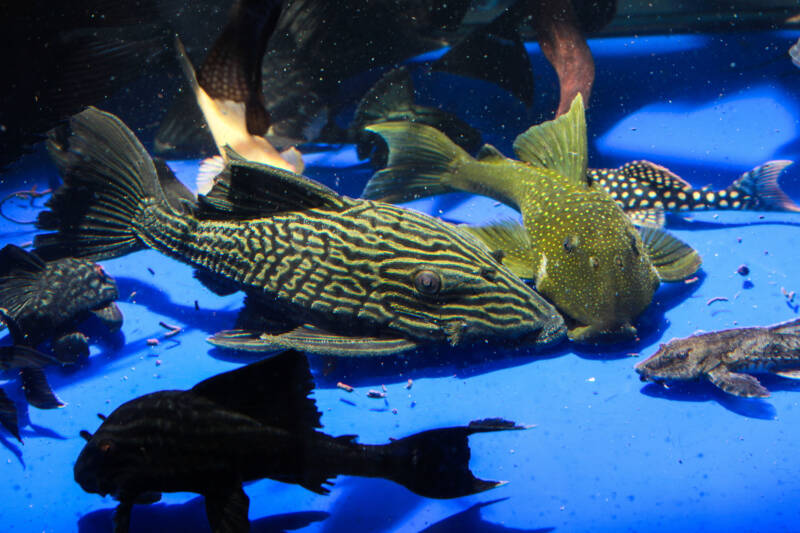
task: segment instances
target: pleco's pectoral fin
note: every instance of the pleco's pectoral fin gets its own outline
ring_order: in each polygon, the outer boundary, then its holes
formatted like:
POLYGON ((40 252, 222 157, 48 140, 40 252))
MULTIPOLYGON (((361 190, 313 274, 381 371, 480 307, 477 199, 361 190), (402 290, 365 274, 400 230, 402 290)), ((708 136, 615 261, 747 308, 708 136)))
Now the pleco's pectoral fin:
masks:
POLYGON ((121 311, 115 302, 112 302, 104 307, 92 311, 95 316, 108 328, 108 330, 113 332, 118 330, 121 328, 123 321, 123 316, 121 311))
POLYGON ((625 214, 630 218, 634 225, 638 226, 656 228, 660 229, 664 227, 666 220, 665 214, 663 209, 655 208, 645 208, 641 209, 625 210, 625 214))
POLYGON ((716 386, 727 393, 738 396, 748 398, 765 398, 770 395, 769 391, 753 376, 746 374, 732 372, 720 366, 707 373, 709 380, 716 386))
POLYGON ((56 397, 50 386, 43 371, 39 368, 25 368, 20 371, 22 379, 23 389, 27 400, 29 404, 40 409, 53 409, 67 405, 56 397))
POLYGON ((130 526, 130 520, 133 502, 128 500, 124 500, 117 506, 113 513, 113 533, 128 533, 130 526))
POLYGON ((17 411, 15 404, 7 395, 4 390, 0 387, 0 425, 4 426, 21 444, 22 442, 19 431, 17 411))
POLYGON ((519 221, 507 220, 499 223, 482 226, 472 226, 462 225, 457 227, 458 231, 476 237, 498 258, 501 263, 512 271, 517 276, 526 279, 533 279, 535 275, 535 266, 538 259, 533 257, 532 243, 528 231, 519 221))
POLYGON ((556 119, 533 126, 518 136, 514 141, 513 148, 518 158, 535 166, 547 168, 555 171, 571 182, 587 185, 587 141, 583 99, 580 93, 573 100, 569 111, 556 119))
POLYGON ((648 227, 640 227, 639 230, 643 243, 652 263, 663 281, 677 281, 685 279, 695 274, 702 264, 702 260, 698 252, 685 243, 662 230, 648 227))
POLYGON ((310 353, 339 356, 365 356, 388 355, 410 350, 417 347, 416 343, 406 339, 396 338, 350 337, 337 335, 306 325, 285 333, 275 335, 245 330, 229 330, 219 332, 206 340, 214 346, 254 352, 267 352, 285 349, 294 349, 310 353))
POLYGON ((789 379, 800 380, 800 369, 796 369, 794 370, 789 370, 775 371, 774 374, 789 379))
POLYGON ((568 338, 575 342, 609 343, 627 339, 631 339, 635 337, 637 333, 637 329, 632 324, 624 324, 613 330, 601 329, 596 325, 576 325, 568 329, 568 338))
POLYGON ((213 533, 247 533, 250 529, 248 514, 249 510, 249 499, 241 485, 226 490, 222 489, 213 493, 205 494, 205 504, 208 519, 213 533))

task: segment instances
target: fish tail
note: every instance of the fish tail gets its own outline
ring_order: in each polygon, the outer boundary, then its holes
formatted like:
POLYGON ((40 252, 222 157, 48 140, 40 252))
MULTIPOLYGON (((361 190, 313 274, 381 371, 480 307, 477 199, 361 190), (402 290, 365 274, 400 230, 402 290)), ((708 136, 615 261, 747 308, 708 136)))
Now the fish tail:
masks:
POLYGON ((34 243, 38 254, 47 260, 69 256, 89 258, 94 260, 116 257, 147 247, 141 237, 140 222, 148 205, 168 207, 153 161, 133 133, 115 116, 90 107, 70 120, 70 135, 62 142, 52 136, 48 143, 48 149, 63 178, 63 184, 47 203, 49 210, 41 213, 37 221, 37 228, 57 231, 36 236, 34 243))
POLYGON ((719 194, 718 202, 726 199, 729 207, 765 211, 781 211, 800 212, 800 208, 780 187, 778 183, 778 177, 786 167, 793 163, 788 160, 773 160, 756 167, 742 175, 727 188, 719 194))
POLYGON ((384 463, 389 470, 384 477, 402 485, 419 495, 432 498, 453 498, 473 494, 497 487, 507 482, 501 481, 489 481, 476 478, 469 468, 470 452, 468 437, 474 433, 524 429, 526 427, 501 419, 488 419, 471 422, 468 426, 437 429, 421 432, 395 441, 383 447, 384 463))
POLYGON ((373 124, 364 128, 381 136, 389 146, 388 166, 374 175, 367 184, 363 193, 364 198, 393 202, 407 201, 462 189, 454 180, 455 172, 463 162, 473 158, 436 128, 417 123, 396 121, 373 124))

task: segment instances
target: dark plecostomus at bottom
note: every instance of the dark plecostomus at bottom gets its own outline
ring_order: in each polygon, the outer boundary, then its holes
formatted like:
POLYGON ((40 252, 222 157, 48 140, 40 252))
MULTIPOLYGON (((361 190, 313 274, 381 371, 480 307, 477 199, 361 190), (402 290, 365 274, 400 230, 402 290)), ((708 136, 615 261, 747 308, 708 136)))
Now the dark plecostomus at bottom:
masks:
POLYGON ((674 339, 666 344, 662 344, 655 354, 634 366, 642 380, 658 382, 685 381, 706 379, 727 393, 746 398, 759 398, 768 397, 770 393, 751 373, 771 373, 791 379, 800 379, 800 318, 768 327, 738 328, 694 335, 681 339, 674 339))
POLYGON ((333 437, 314 429, 321 427, 319 410, 308 396, 313 386, 307 359, 299 352, 290 350, 273 357, 208 379, 185 391, 159 391, 125 403, 108 416, 94 435, 81 432, 88 441, 74 466, 74 478, 86 492, 115 496, 120 502, 115 514, 115 531, 127 531, 132 504, 157 502, 162 492, 196 492, 205 496, 208 517, 213 531, 248 531, 248 500, 241 483, 266 478, 297 484, 321 495, 329 492, 323 485, 339 475, 387 478, 418 494, 433 498, 451 498, 478 493, 504 483, 477 479, 469 469, 470 450, 467 438, 473 433, 525 429, 501 418, 475 421, 466 426, 429 430, 381 445, 358 445, 355 434, 333 437))

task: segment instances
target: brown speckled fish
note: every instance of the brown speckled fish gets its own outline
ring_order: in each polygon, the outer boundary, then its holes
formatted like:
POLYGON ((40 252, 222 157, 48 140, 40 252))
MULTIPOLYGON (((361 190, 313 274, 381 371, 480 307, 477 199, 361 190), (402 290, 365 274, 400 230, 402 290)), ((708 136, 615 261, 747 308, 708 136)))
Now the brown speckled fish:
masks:
POLYGON ((777 180, 780 173, 793 161, 775 160, 762 164, 743 174, 728 187, 717 192, 707 187, 696 189, 687 182, 666 168, 648 161, 637 161, 629 162, 615 169, 588 169, 588 177, 604 188, 632 219, 635 223, 657 227, 664 226, 664 212, 674 212, 704 210, 740 210, 800 212, 800 208, 781 190, 777 180))
POLYGON ((521 161, 507 158, 492 146, 485 146, 475 160, 439 131, 424 125, 402 122, 377 124, 366 128, 381 135, 390 147, 388 166, 372 177, 364 192, 364 197, 394 201, 401 201, 458 190, 491 196, 521 211, 524 227, 516 223, 505 223, 463 230, 479 237, 490 249, 503 251, 503 262, 518 275, 535 281, 537 291, 549 299, 566 316, 570 339, 585 341, 636 335, 633 320, 649 305, 660 280, 678 280, 693 274, 701 263, 695 250, 666 234, 649 228, 641 234, 605 190, 586 177, 587 150, 586 131, 582 98, 578 94, 568 113, 555 120, 531 128, 516 138, 514 149, 521 161))

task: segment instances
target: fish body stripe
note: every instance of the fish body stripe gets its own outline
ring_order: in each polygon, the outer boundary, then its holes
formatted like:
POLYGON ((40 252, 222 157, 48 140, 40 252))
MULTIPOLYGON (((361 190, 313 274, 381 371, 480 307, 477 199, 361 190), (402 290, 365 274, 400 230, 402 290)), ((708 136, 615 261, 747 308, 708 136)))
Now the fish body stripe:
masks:
POLYGON ((448 326, 466 320, 487 330, 522 328, 530 316, 533 292, 511 280, 507 291, 481 292, 477 290, 483 273, 478 265, 483 262, 500 276, 514 276, 493 261, 485 248, 436 219, 387 204, 363 200, 351 200, 340 209, 320 208, 278 214, 272 217, 248 220, 200 220, 183 215, 178 216, 153 204, 136 227, 146 244, 177 259, 236 281, 250 294, 259 294, 266 303, 275 298, 279 306, 300 307, 315 317, 314 324, 349 323, 350 327, 370 325, 358 333, 374 333, 387 327, 405 332, 410 336, 442 340, 448 326), (414 288, 413 275, 422 268, 434 269, 442 275, 443 294, 427 303, 414 288))

